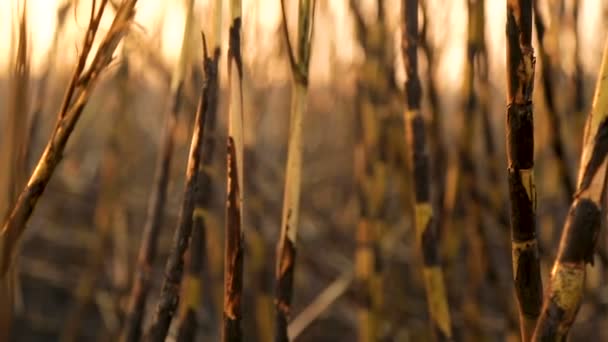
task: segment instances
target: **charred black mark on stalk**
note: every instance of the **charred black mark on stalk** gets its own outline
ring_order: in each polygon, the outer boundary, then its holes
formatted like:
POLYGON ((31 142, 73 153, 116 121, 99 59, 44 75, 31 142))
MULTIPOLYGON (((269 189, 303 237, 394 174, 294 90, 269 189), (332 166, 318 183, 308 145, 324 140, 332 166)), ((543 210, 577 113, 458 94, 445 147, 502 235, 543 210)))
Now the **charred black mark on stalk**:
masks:
POLYGON ((540 319, 534 336, 536 341, 557 341, 559 336, 558 334, 560 323, 563 321, 566 314, 565 310, 561 308, 553 301, 549 301, 547 305, 546 312, 545 316, 540 319))
POLYGON ((188 309, 183 320, 180 325, 176 339, 176 341, 183 342, 190 341, 194 341, 196 334, 197 326, 196 312, 192 309, 188 309))
POLYGON ((172 107, 171 109, 173 113, 178 113, 181 107, 183 88, 184 84, 183 80, 178 83, 178 84, 174 94, 173 102, 172 107))
POLYGON ((240 79, 242 79, 242 66, 241 43, 241 34, 240 36, 241 28, 241 17, 234 18, 231 26, 229 30, 229 40, 228 61, 233 60, 237 67, 237 71, 240 79))
POLYGON ((436 235, 434 223, 435 220, 431 217, 428 222, 422 234, 422 250, 424 265, 426 267, 436 266, 440 265, 439 258, 439 254, 436 247, 437 240, 436 239, 436 235))
POLYGON ((532 107, 531 103, 523 105, 511 103, 507 109, 507 151, 509 155, 510 166, 514 169, 529 169, 533 167, 534 163, 533 159, 534 143, 533 135, 534 129, 532 107))
POLYGON ((542 285, 540 281, 540 268, 538 251, 535 244, 524 248, 520 248, 515 252, 519 254, 517 261, 517 272, 515 275, 515 280, 516 294, 519 300, 521 312, 527 317, 538 317, 542 303, 542 285))
POLYGON ((226 231, 225 266, 224 311, 222 341, 227 342, 238 342, 242 340, 241 321, 241 307, 243 267, 243 238, 241 228, 241 210, 239 200, 239 186, 238 182, 236 153, 233 138, 228 136, 227 143, 227 157, 228 191, 226 205, 226 231))
POLYGON ((404 13, 407 17, 405 24, 405 28, 402 39, 402 52, 405 57, 404 60, 404 64, 407 77, 405 86, 406 90, 406 98, 408 109, 413 110, 420 108, 422 88, 417 72, 418 61, 417 57, 418 43, 418 15, 411 15, 407 16, 407 13, 418 13, 418 1, 404 1, 404 13))
POLYGON ((583 199, 576 200, 568 215, 566 226, 564 229, 564 243, 560 248, 558 261, 562 263, 593 263, 593 256, 599 230, 601 218, 601 212, 596 203, 588 199, 583 199))
POLYGON ((535 218, 532 200, 528 195, 522 180, 521 175, 516 169, 509 169, 508 177, 509 189, 509 193, 511 201, 511 213, 512 237, 513 241, 522 242, 537 238, 535 229, 529 229, 529 227, 535 227, 535 218))
POLYGON ((276 341, 289 341, 287 333, 287 326, 291 308, 291 301, 293 290, 294 268, 295 265, 296 251, 295 247, 290 239, 285 236, 280 256, 280 261, 277 280, 277 300, 276 304, 277 308, 277 318, 276 341))
POLYGON ((416 202, 428 202, 430 199, 430 187, 428 186, 430 181, 429 166, 429 161, 425 151, 425 125, 424 120, 421 115, 417 114, 415 117, 410 119, 410 132, 409 136, 413 139, 412 143, 413 149, 412 154, 414 174, 414 181, 416 202))
MULTIPOLYGON (((276 297, 275 301, 276 311, 276 328, 275 341, 280 342, 285 342, 289 341, 287 330, 288 323, 291 307, 291 300, 293 292, 293 284, 295 264, 296 254, 296 249, 293 243, 289 237, 291 227, 287 224, 285 228, 285 232, 280 246, 279 255, 279 261, 276 272, 276 297)), ((292 214, 291 209, 289 209, 285 222, 289 222, 292 214)))

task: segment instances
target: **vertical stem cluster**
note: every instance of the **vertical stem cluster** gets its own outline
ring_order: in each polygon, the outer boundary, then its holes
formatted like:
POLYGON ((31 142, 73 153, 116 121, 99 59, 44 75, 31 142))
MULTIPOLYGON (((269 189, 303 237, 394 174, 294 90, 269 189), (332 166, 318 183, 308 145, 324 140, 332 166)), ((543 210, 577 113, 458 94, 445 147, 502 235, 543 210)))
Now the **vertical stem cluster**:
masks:
POLYGON ((242 193, 243 177, 243 91, 242 87, 243 73, 243 64, 241 51, 242 17, 242 7, 241 0, 231 0, 231 22, 229 34, 228 67, 229 89, 230 95, 228 121, 227 156, 227 189, 225 235, 224 280, 224 292, 222 341, 229 342, 242 341, 241 321, 242 317, 243 257, 243 197, 242 193))
POLYGON ((513 275, 519 308, 521 335, 523 341, 529 341, 539 314, 542 300, 542 284, 535 223, 536 194, 533 171, 534 161, 534 136, 532 102, 535 62, 534 52, 531 45, 532 27, 532 0, 507 0, 507 24, 506 28, 507 38, 507 125, 506 129, 507 143, 509 198, 511 203, 511 230, 513 275))
MULTIPOLYGON (((27 123, 29 107, 30 59, 28 42, 27 1, 23 1, 17 28, 17 32, 13 32, 13 38, 17 44, 11 61, 9 95, 7 99, 8 103, 8 111, 4 128, 3 147, 3 154, 5 166, 2 181, 6 192, 1 205, 9 207, 13 205, 19 191, 25 182, 26 162, 25 158, 28 141, 27 123)), ((6 208, 2 207, 1 215, 5 215, 6 208)))
POLYGON ((146 218, 141 243, 139 249, 136 269, 127 308, 127 316, 121 336, 122 341, 134 342, 140 339, 147 296, 151 286, 153 265, 156 258, 160 228, 163 222, 169 176, 170 164, 173 156, 175 133, 178 116, 182 104, 184 76, 188 61, 187 55, 189 32, 192 20, 192 12, 193 0, 188 0, 187 16, 179 60, 173 75, 171 87, 170 107, 165 116, 163 130, 161 136, 161 147, 156 162, 153 188, 149 199, 146 218))
POLYGON ((302 154, 302 120, 307 110, 307 102, 309 67, 313 29, 315 0, 298 0, 298 7, 297 58, 290 42, 286 18, 285 1, 281 0, 281 5, 283 21, 283 31, 287 44, 292 77, 292 93, 290 123, 288 134, 288 150, 280 236, 278 241, 276 261, 276 290, 275 297, 276 312, 275 341, 289 341, 287 327, 291 306, 293 287, 297 232, 298 227, 301 184, 302 154))
MULTIPOLYGON (((2 194, 0 204, 0 215, 4 217, 8 215, 7 211, 14 203, 19 191, 23 186, 26 180, 27 164, 27 152, 30 138, 28 134, 27 124, 29 107, 30 59, 28 43, 29 37, 27 14, 27 1, 23 0, 20 12, 16 33, 12 25, 11 40, 10 73, 7 115, 4 122, 2 142, 2 163, 5 167, 0 175, 0 183, 2 194)), ((0 303, 4 304, 0 309, 0 339, 9 339, 14 299, 18 284, 18 271, 12 268, 8 280, 5 284, 0 283, 0 303)))
POLYGON ((452 333, 449 310, 444 279, 439 256, 435 223, 430 195, 430 170, 426 142, 425 123, 421 111, 421 86, 418 74, 418 61, 417 57, 418 43, 418 0, 402 0, 403 21, 402 52, 406 74, 405 91, 405 120, 407 141, 409 148, 411 165, 413 170, 414 186, 416 241, 422 253, 425 286, 433 335, 439 340, 448 340, 452 338, 452 333))
POLYGON ((359 1, 349 0, 350 6, 355 18, 356 35, 367 56, 358 70, 355 106, 357 113, 357 144, 355 148, 355 163, 354 167, 357 196, 359 204, 359 221, 357 227, 357 247, 355 257, 355 279, 359 304, 358 321, 358 341, 377 341, 379 317, 383 300, 381 260, 379 241, 383 230, 384 199, 385 195, 387 171, 386 149, 387 131, 383 119, 391 114, 391 97, 386 95, 392 92, 392 69, 388 67, 390 58, 386 47, 389 35, 385 25, 383 0, 377 2, 377 15, 373 22, 366 24, 362 15, 359 1))
POLYGON ((576 193, 568 214, 562 233, 559 250, 553 266, 542 309, 534 335, 534 341, 559 341, 566 340, 571 326, 574 322, 582 301, 587 263, 592 263, 600 228, 608 162, 608 40, 606 40, 602 63, 596 87, 592 109, 588 118, 585 131, 576 193))
POLYGON ((464 120, 460 138, 459 159, 461 165, 460 194, 465 200, 464 211, 465 219, 464 230, 468 245, 467 254, 467 266, 469 283, 465 292, 466 299, 464 300, 467 329, 476 339, 481 338, 480 324, 482 312, 479 306, 481 285, 486 274, 487 264, 483 258, 486 251, 485 230, 482 226, 478 195, 481 190, 478 186, 477 172, 475 162, 474 149, 476 124, 479 116, 479 100, 475 90, 476 72, 476 66, 484 62, 480 60, 480 51, 484 43, 483 28, 484 24, 483 17, 484 5, 482 0, 467 0, 468 14, 467 36, 466 51, 466 62, 464 66, 464 76, 462 86, 463 97, 462 110, 464 120))
POLYGON ((561 122, 557 110, 553 89, 555 69, 554 62, 545 47, 545 39, 546 27, 539 9, 539 1, 534 0, 534 18, 535 30, 539 44, 538 47, 541 64, 541 77, 542 81, 544 98, 547 110, 549 127, 550 140, 550 144, 557 161, 559 177, 566 197, 568 201, 574 196, 574 182, 571 178, 568 167, 568 160, 565 147, 561 135, 561 122))

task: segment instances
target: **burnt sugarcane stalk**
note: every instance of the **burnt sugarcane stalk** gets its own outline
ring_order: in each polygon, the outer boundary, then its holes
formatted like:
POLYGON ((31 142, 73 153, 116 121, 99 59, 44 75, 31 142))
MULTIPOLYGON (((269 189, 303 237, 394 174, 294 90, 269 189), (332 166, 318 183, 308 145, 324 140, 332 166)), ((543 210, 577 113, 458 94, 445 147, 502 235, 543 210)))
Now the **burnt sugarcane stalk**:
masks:
POLYGON ((276 268, 275 274, 276 280, 275 304, 276 308, 276 326, 275 341, 289 341, 287 329, 291 307, 291 300, 293 289, 294 270, 296 253, 296 243, 298 226, 302 160, 302 120, 307 110, 308 74, 313 31, 315 0, 299 0, 298 9, 297 58, 291 45, 288 32, 284 0, 281 1, 283 33, 288 46, 288 53, 292 76, 292 95, 287 162, 280 237, 277 245, 276 268))
POLYGON ((452 336, 452 331, 445 284, 439 256, 436 229, 430 195, 430 175, 429 160, 426 143, 425 124, 421 111, 421 86, 418 74, 418 0, 402 0, 403 22, 402 53, 406 72, 405 93, 405 120, 407 141, 414 181, 414 185, 416 241, 422 253, 425 288, 428 302, 432 333, 436 340, 450 340, 452 336))
POLYGON ((238 168, 235 147, 232 137, 228 137, 227 154, 227 170, 228 174, 227 185, 225 251, 224 298, 224 312, 222 332, 222 341, 227 342, 237 342, 242 340, 242 331, 241 327, 242 313, 241 305, 242 301, 243 269, 243 236, 241 224, 240 189, 238 181, 238 168))
MULTIPOLYGON (((183 286, 184 300, 181 307, 179 320, 178 341, 195 341, 196 331, 199 324, 197 316, 202 300, 203 290, 202 277, 206 267, 207 254, 206 250, 207 242, 207 230, 208 214, 211 204, 213 187, 210 169, 215 147, 215 138, 214 134, 218 103, 218 78, 219 48, 217 48, 212 56, 208 56, 205 48, 204 55, 204 78, 199 110, 203 113, 205 122, 204 129, 201 139, 203 154, 194 178, 194 185, 195 190, 193 194, 192 231, 189 252, 189 263, 183 286)), ((197 125, 201 124, 200 118, 196 121, 197 125)))
POLYGON ((243 234, 243 196, 242 192, 243 182, 243 160, 244 156, 243 135, 243 91, 242 87, 243 73, 243 66, 241 45, 242 5, 240 0, 231 0, 231 22, 229 36, 228 65, 229 90, 230 94, 228 122, 227 155, 227 189, 225 235, 224 268, 224 297, 223 308, 222 341, 227 342, 238 342, 242 340, 242 330, 241 326, 242 316, 243 256, 244 239, 243 234))
POLYGON ((531 44, 532 28, 532 0, 508 0, 507 5, 507 123, 506 131, 507 137, 508 175, 509 187, 512 252, 513 275, 519 311, 521 336, 523 341, 530 340, 542 303, 542 283, 540 271, 540 261, 536 235, 536 194, 533 171, 534 161, 534 137, 532 99, 535 63, 534 51, 531 44))
POLYGON ((576 193, 568 214, 562 233, 559 250, 553 266, 542 309, 534 335, 534 341, 565 341, 582 302, 587 263, 593 263, 593 258, 601 223, 602 209, 605 192, 608 158, 608 39, 604 49, 603 60, 598 79, 592 108, 586 124, 576 193))

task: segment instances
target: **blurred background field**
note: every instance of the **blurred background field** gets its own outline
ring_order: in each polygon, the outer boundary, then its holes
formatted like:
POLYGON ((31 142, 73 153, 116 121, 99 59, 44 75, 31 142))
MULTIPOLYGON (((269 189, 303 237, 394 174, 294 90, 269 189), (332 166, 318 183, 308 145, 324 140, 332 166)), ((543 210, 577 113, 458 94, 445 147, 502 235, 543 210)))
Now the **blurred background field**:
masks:
MULTIPOLYGON (((76 316, 80 341, 111 340, 121 326, 150 193, 164 112, 168 109, 170 79, 177 60, 183 33, 184 7, 181 1, 139 1, 134 25, 120 47, 110 68, 102 76, 66 149, 62 161, 32 217, 17 260, 18 294, 11 341, 59 340, 76 316)), ((358 215, 355 174, 357 83, 371 54, 358 40, 349 0, 319 0, 317 9, 310 70, 308 110, 304 118, 303 180, 293 316, 297 317, 327 287, 345 278, 349 287, 297 337, 296 341, 355 341, 357 332, 356 308, 362 304, 352 277, 358 215)), ((481 224, 486 231, 487 256, 483 259, 478 298, 472 299, 467 286, 478 270, 471 266, 470 241, 461 232, 452 237, 448 231, 464 231, 467 219, 460 196, 471 190, 449 183, 459 168, 458 141, 464 125, 462 83, 466 53, 467 1, 427 0, 424 5, 429 27, 425 40, 435 53, 432 61, 421 50, 419 71, 423 84, 423 111, 445 153, 433 176, 434 195, 441 191, 454 202, 440 234, 453 324, 459 340, 517 338, 517 319, 513 296, 507 218, 498 210, 483 210, 481 224), (434 105, 429 101, 430 74, 440 102, 434 105), (506 308, 499 302, 506 297, 511 301, 506 308), (442 125, 431 126, 437 117, 442 125)), ((290 71, 282 35, 279 0, 244 0, 243 32, 245 139, 245 237, 246 243, 244 320, 246 341, 259 341, 256 291, 273 292, 274 250, 279 235, 289 119, 290 71), (254 262, 260 262, 263 271, 253 277, 254 262), (261 259, 255 259, 259 240, 264 247, 261 259)), ((377 24, 376 1, 364 0, 359 3, 366 26, 386 33, 385 48, 389 57, 380 69, 370 72, 380 79, 394 77, 395 86, 382 93, 383 111, 377 119, 377 130, 386 133, 387 172, 382 217, 388 231, 380 246, 384 298, 379 331, 383 341, 429 340, 419 252, 414 243, 408 178, 404 163, 403 106, 403 70, 400 49, 400 1, 384 0, 385 21, 377 24)), ((540 0, 548 31, 545 47, 555 62, 553 86, 569 174, 577 174, 584 120, 589 109, 608 26, 608 3, 604 0, 540 0), (582 106, 575 106, 575 77, 582 78, 582 106), (572 10, 578 6, 578 20, 573 23, 572 10)), ((65 0, 27 0, 29 74, 26 112, 33 111, 40 103, 41 115, 33 133, 29 169, 35 164, 51 132, 88 20, 90 1, 74 1, 61 16, 58 11, 65 0), (55 56, 49 52, 54 38, 58 40, 55 56), (58 35, 59 22, 66 23, 58 35)), ((505 138, 505 1, 486 1, 485 22, 488 57, 490 132, 483 131, 481 120, 476 121, 472 159, 478 172, 478 201, 489 198, 497 188, 507 210, 505 138), (489 178, 483 136, 486 132, 495 144, 499 179, 489 178)), ((214 161, 214 202, 208 240, 210 267, 200 314, 202 318, 201 336, 217 340, 221 300, 225 181, 225 159, 228 7, 226 0, 220 68, 222 92, 220 98, 218 148, 214 161)), ((544 277, 552 265, 569 202, 564 196, 550 142, 551 132, 540 80, 535 93, 535 150, 539 229, 544 277)), ((156 280, 148 301, 148 316, 153 311, 182 198, 187 155, 202 75, 202 51, 196 50, 189 68, 176 136, 176 151, 171 163, 168 199, 154 275, 156 280)), ((608 256, 606 234, 602 231, 595 264, 587 279, 588 293, 571 335, 573 339, 608 340, 608 256)), ((23 0, 0 0, 0 109, 11 107, 11 74, 18 45, 16 29, 23 0)), ((200 46, 199 31, 212 32, 212 4, 199 0, 195 1, 196 47, 200 46)), ((295 33, 296 1, 288 1, 290 30, 295 33)), ((108 29, 113 12, 109 8, 101 25, 101 32, 108 29)), ((8 131, 7 109, 0 114, 1 132, 8 131)), ((537 79, 543 66, 537 58, 537 79)))

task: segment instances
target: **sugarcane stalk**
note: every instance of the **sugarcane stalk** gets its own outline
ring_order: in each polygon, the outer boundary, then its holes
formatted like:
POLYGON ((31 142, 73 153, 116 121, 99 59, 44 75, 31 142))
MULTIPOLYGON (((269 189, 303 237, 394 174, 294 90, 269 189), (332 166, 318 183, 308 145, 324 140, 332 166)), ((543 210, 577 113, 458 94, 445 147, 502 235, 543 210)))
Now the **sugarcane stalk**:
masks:
POLYGON ((452 336, 452 331, 445 284, 439 256, 435 222, 431 202, 429 157, 427 152, 425 127, 425 123, 421 111, 421 86, 418 74, 418 0, 402 0, 403 32, 401 47, 406 75, 405 90, 405 126, 411 168, 413 169, 415 210, 414 220, 416 229, 416 241, 422 254, 424 279, 432 333, 436 340, 450 340, 452 336))
POLYGON ((238 171, 237 159, 234 141, 230 135, 227 142, 227 173, 228 177, 227 184, 226 218, 225 246, 224 301, 222 335, 221 340, 225 342, 238 342, 243 340, 241 325, 242 315, 243 259, 243 234, 241 225, 242 217, 240 203, 240 187, 238 181, 238 171))
POLYGON ((221 282, 213 282, 211 275, 216 271, 221 272, 221 266, 214 270, 208 246, 216 241, 217 231, 213 225, 212 204, 212 199, 215 192, 213 170, 212 166, 216 148, 217 141, 216 122, 219 103, 219 66, 221 35, 222 0, 215 0, 213 9, 214 21, 210 43, 213 50, 213 56, 207 56, 206 43, 204 45, 204 60, 203 65, 205 73, 203 83, 202 99, 206 116, 206 125, 202 148, 205 152, 196 176, 197 191, 195 193, 193 217, 189 259, 189 270, 184 281, 184 301, 181 306, 178 327, 177 341, 191 341, 196 339, 196 327, 200 325, 199 318, 196 313, 200 311, 199 305, 205 302, 209 304, 208 310, 212 316, 216 313, 215 296, 215 285, 221 286, 221 282), (208 286, 203 285, 205 280, 210 281, 208 286))
MULTIPOLYGON (((181 307, 179 320, 178 341, 194 341, 198 324, 197 313, 200 309, 204 289, 202 276, 206 269, 207 253, 206 249, 207 243, 207 229, 208 215, 212 202, 213 182, 210 170, 215 148, 215 138, 214 133, 216 122, 219 92, 218 67, 220 53, 219 48, 215 49, 213 57, 208 55, 205 47, 204 56, 204 78, 201 94, 201 111, 205 117, 205 131, 202 137, 201 150, 205 152, 201 158, 200 164, 194 177, 194 191, 192 219, 192 233, 189 250, 189 259, 188 270, 183 281, 184 295, 184 300, 181 307)), ((197 126, 201 124, 200 118, 196 121, 197 126)))
POLYGON ((542 308, 534 334, 533 341, 567 341, 569 330, 575 320, 583 298, 587 262, 593 264, 594 253, 600 229, 608 162, 608 40, 606 40, 602 61, 591 111, 588 117, 583 140, 583 146, 575 196, 570 208, 562 233, 558 253, 551 272, 551 276, 542 308))
MULTIPOLYGON (((437 61, 436 51, 430 39, 428 32, 431 14, 429 12, 428 1, 422 1, 421 8, 423 23, 420 34, 420 46, 427 62, 426 75, 426 90, 431 112, 431 119, 429 135, 429 147, 432 159, 432 170, 435 181, 433 190, 435 190, 434 206, 438 210, 442 210, 445 196, 446 160, 446 148, 443 136, 444 136, 439 93, 438 93, 436 77, 437 61)), ((443 220, 445 220, 445 215, 441 214, 437 219, 438 234, 441 236, 443 232, 443 220)))
POLYGON ((229 92, 230 96, 228 119, 227 156, 227 190, 225 233, 224 268, 224 287, 223 318, 221 340, 225 342, 238 342, 242 340, 242 329, 241 325, 242 317, 243 257, 244 236, 243 231, 243 167, 244 139, 243 122, 244 118, 243 107, 243 90, 242 86, 243 76, 242 43, 242 5, 241 0, 231 0, 230 6, 231 14, 231 21, 229 35, 228 66, 229 92))
POLYGON ((315 0, 299 0, 298 7, 297 54, 293 49, 289 37, 285 6, 285 1, 281 0, 282 19, 283 33, 286 41, 292 77, 292 92, 287 161, 280 236, 277 246, 275 281, 276 290, 275 295, 276 318, 275 333, 275 341, 282 342, 289 341, 287 326, 291 309, 291 303, 293 288, 297 233, 299 221, 299 208, 301 185, 302 155, 302 123, 303 117, 307 111, 307 105, 309 66, 313 33, 315 0))
POLYGON ((536 234, 536 194, 534 178, 534 137, 532 99, 535 63, 534 51, 531 44, 532 28, 532 0, 508 0, 507 5, 507 124, 506 130, 507 138, 508 178, 509 189, 512 251, 513 275, 519 311, 521 336, 523 341, 529 341, 539 314, 542 301, 542 285, 539 255, 536 234))

